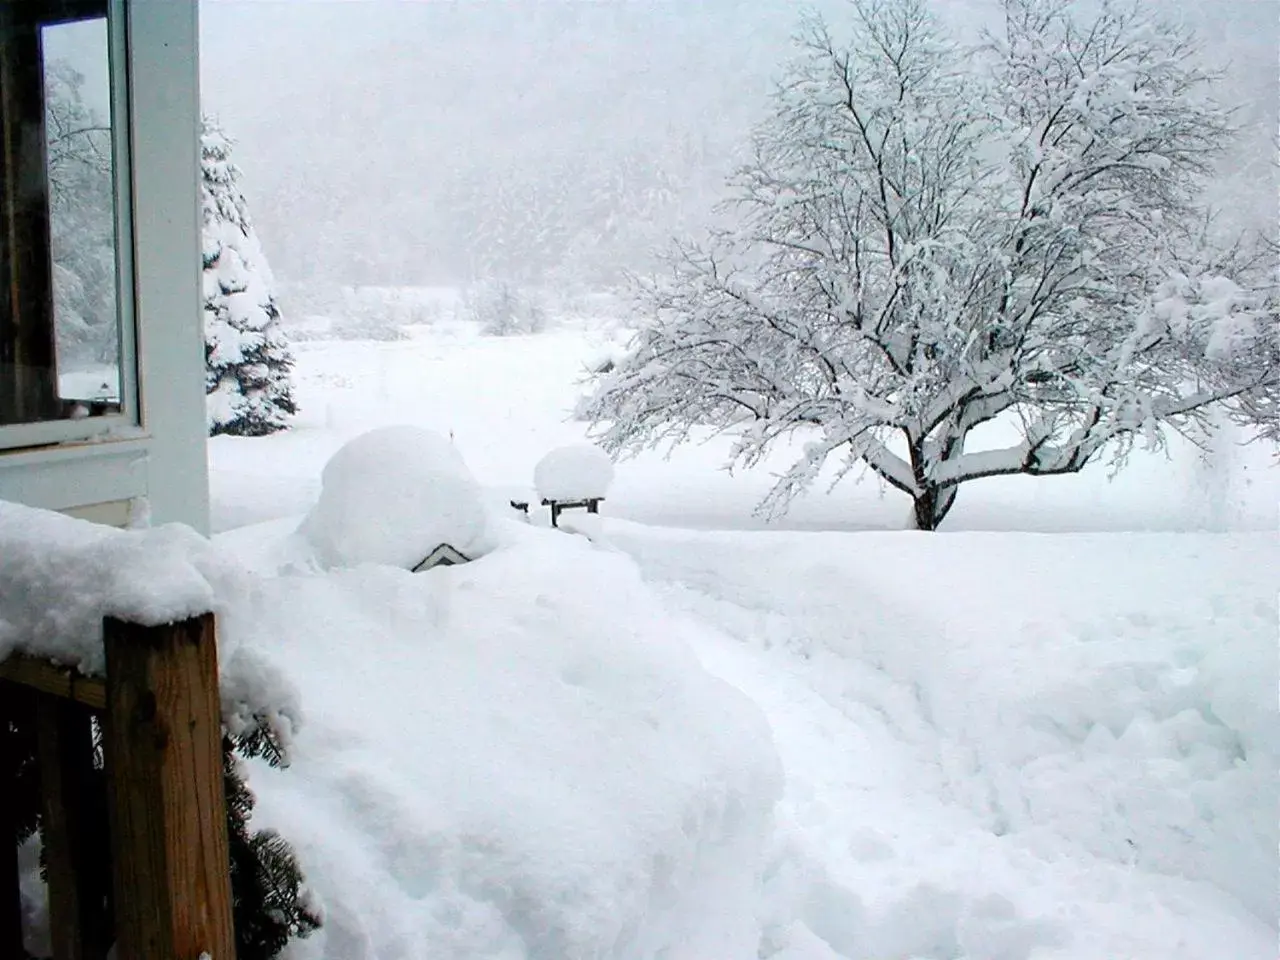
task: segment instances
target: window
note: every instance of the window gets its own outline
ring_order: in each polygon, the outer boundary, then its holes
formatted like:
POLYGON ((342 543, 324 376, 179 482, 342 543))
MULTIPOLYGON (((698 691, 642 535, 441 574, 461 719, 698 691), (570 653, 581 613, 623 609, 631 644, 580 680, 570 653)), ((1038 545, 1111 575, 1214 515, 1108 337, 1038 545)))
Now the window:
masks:
POLYGON ((136 421, 132 399, 135 379, 127 233, 127 122, 124 115, 121 0, 0 0, 0 448, 87 438, 136 421))

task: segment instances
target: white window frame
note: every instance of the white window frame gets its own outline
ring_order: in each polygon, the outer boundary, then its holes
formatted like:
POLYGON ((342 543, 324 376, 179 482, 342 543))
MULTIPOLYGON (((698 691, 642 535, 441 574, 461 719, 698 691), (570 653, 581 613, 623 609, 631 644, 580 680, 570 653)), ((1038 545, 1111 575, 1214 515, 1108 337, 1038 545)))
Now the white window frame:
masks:
POLYGON ((139 400, 134 253, 131 130, 128 27, 124 0, 107 0, 107 30, 112 142, 112 167, 116 240, 116 292, 120 381, 119 413, 76 419, 61 419, 0 426, 0 451, 88 441, 137 439, 143 436, 139 400))

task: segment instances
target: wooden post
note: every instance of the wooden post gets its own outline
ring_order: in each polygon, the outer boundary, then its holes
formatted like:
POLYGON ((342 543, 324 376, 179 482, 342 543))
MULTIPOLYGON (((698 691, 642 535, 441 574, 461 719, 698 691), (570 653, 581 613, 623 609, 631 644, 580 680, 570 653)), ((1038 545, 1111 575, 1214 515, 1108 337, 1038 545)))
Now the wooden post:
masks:
POLYGON ((113 859, 118 960, 197 960, 203 952, 218 960, 235 960, 221 740, 221 727, 214 617, 208 615, 160 627, 146 628, 108 618, 104 621, 108 703, 104 732, 113 859))
POLYGON ((102 884, 103 865, 100 861, 93 814, 95 781, 90 713, 79 704, 47 694, 38 695, 36 712, 42 807, 42 840, 48 887, 50 934, 54 960, 104 960, 108 946, 107 888, 102 884))
POLYGON ((19 757, 15 748, 16 736, 11 725, 19 721, 18 701, 19 693, 16 687, 0 681, 0 957, 25 957, 22 930, 21 897, 19 884, 18 849, 16 841, 16 831, 19 799, 17 785, 19 757))

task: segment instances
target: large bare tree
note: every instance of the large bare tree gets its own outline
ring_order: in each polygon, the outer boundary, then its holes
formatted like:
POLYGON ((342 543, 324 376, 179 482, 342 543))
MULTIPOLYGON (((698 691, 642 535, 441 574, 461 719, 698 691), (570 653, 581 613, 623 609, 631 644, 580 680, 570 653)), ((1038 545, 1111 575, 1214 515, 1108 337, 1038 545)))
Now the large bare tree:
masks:
POLYGON ((761 507, 778 512, 836 456, 844 473, 860 464, 913 500, 916 527, 934 530, 946 517, 962 484, 988 476, 1069 474, 1108 456, 1122 462, 1137 439, 1160 445, 1170 429, 1200 435, 1218 406, 1267 427, 1280 387, 1275 278, 1263 245, 1246 237, 1216 246, 1199 201, 1216 159, 1231 142, 1230 114, 1213 100, 1213 77, 1199 66, 1193 38, 1135 4, 1103 2, 1086 18, 1067 0, 1004 0, 1002 24, 976 49, 958 44, 935 23, 924 0, 856 0, 850 38, 841 42, 822 21, 807 22, 768 119, 757 129, 752 160, 731 180, 736 227, 676 249, 669 273, 641 286, 647 322, 627 355, 583 405, 606 447, 621 453, 685 439, 705 428, 735 432, 734 460, 754 465, 784 436, 806 438, 801 455, 761 507))

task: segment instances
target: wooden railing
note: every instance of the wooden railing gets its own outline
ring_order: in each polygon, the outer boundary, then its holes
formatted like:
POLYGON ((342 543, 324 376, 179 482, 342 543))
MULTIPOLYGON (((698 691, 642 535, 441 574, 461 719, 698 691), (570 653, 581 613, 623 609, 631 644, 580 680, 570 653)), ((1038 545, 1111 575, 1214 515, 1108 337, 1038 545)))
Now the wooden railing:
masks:
POLYGON ((0 664, 0 768, 0 960, 24 958, 16 837, 19 798, 15 788, 24 758, 12 749, 22 736, 34 733, 39 778, 41 838, 49 898, 49 923, 54 960, 103 960, 114 940, 117 960, 235 960, 214 616, 209 615, 159 627, 143 627, 109 618, 104 621, 106 677, 88 677, 33 659, 13 656, 0 664), (95 758, 94 726, 101 732, 101 758, 95 758), (101 837, 103 804, 108 842, 101 837))

